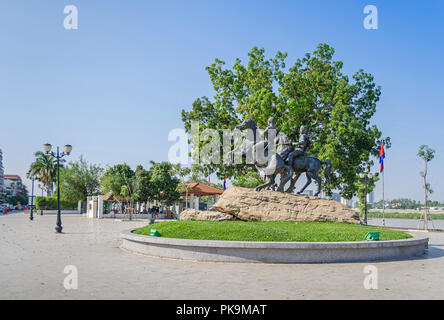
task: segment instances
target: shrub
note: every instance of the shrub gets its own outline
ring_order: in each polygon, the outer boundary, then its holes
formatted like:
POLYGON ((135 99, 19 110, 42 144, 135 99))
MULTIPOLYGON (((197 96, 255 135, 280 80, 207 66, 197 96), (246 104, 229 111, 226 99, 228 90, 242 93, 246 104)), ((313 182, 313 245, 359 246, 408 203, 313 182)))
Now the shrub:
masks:
MULTIPOLYGON (((35 200, 36 209, 39 210, 56 210, 57 208, 57 197, 55 196, 45 197, 38 196, 35 200)), ((77 209, 78 202, 74 201, 60 200, 60 205, 61 209, 68 210, 72 210, 77 209)))

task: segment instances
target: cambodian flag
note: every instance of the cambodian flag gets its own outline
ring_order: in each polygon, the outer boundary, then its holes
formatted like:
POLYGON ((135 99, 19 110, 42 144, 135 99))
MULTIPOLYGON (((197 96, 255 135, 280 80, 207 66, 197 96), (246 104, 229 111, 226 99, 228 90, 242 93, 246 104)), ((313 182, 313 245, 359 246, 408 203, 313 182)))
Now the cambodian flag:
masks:
POLYGON ((226 179, 224 179, 223 184, 223 190, 226 190, 226 179))
POLYGON ((383 162, 384 157, 385 159, 385 154, 383 146, 383 144, 381 144, 379 158, 380 168, 380 172, 383 172, 384 167, 383 162))

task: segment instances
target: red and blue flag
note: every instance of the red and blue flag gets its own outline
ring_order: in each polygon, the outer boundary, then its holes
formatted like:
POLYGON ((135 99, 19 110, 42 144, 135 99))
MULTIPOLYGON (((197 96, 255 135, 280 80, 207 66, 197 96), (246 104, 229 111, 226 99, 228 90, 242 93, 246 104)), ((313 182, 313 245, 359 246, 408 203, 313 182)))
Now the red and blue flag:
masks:
POLYGON ((385 152, 383 146, 383 144, 381 144, 379 158, 380 168, 380 172, 383 172, 384 167, 383 162, 384 157, 385 159, 385 152))
POLYGON ((224 179, 223 184, 223 190, 226 190, 226 179, 224 179))

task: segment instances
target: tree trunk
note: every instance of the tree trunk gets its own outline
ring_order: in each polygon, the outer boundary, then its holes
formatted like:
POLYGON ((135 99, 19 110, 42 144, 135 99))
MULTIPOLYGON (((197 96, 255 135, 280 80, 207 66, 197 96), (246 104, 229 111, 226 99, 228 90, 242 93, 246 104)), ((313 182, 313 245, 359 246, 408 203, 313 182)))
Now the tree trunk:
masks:
POLYGON ((47 183, 47 196, 51 196, 53 193, 53 183, 47 183))

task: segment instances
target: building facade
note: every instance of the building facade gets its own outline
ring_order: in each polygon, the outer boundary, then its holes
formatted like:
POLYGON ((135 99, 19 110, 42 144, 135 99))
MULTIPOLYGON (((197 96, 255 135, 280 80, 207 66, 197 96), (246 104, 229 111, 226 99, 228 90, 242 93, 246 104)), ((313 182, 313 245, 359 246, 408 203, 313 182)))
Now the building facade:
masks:
POLYGON ((25 188, 19 175, 9 175, 7 174, 3 176, 4 178, 4 192, 6 195, 11 197, 15 196, 19 193, 23 193, 25 192, 25 188))

